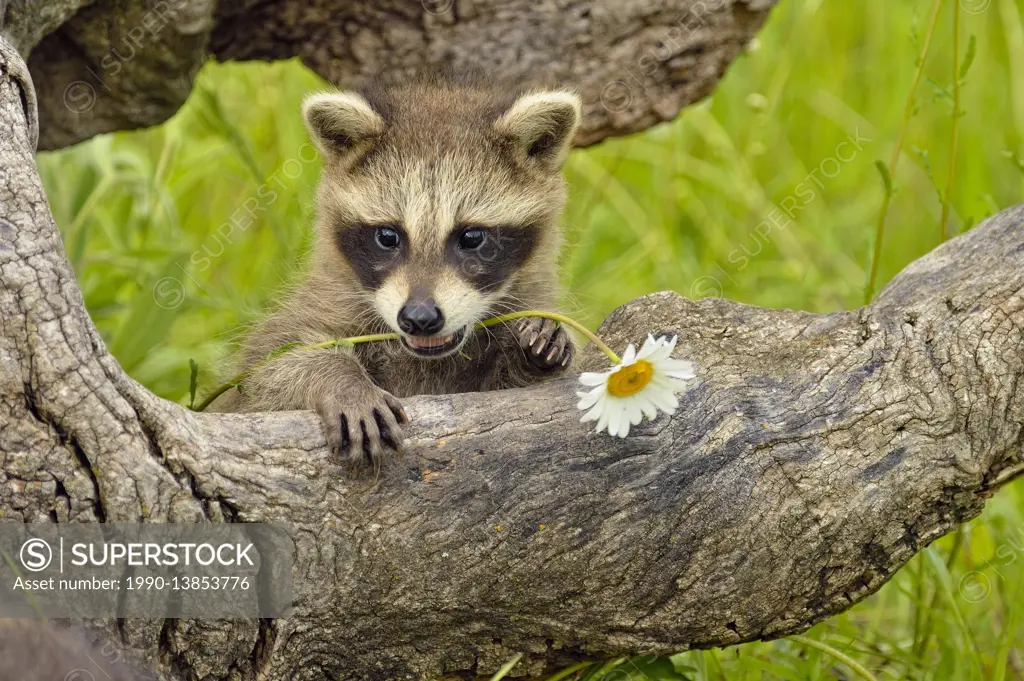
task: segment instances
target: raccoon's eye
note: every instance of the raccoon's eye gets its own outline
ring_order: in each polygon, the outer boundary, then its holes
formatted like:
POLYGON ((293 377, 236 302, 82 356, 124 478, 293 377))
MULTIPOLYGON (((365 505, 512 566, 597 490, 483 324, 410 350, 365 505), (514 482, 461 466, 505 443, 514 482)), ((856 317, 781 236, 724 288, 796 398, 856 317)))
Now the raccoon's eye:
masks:
POLYGON ((385 250, 394 250, 399 247, 401 240, 399 233, 395 229, 388 227, 378 227, 375 231, 375 240, 378 246, 385 250))
POLYGON ((469 228, 464 230, 459 234, 458 245, 461 249, 470 250, 474 250, 480 248, 486 240, 486 233, 483 229, 477 228, 469 228))

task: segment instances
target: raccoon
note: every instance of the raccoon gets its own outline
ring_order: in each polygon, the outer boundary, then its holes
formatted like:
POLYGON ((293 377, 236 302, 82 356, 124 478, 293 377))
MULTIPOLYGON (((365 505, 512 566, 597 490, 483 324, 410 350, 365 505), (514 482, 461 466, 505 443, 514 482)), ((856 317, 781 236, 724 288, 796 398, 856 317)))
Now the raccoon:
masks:
POLYGON ((353 466, 378 466, 387 453, 401 450, 402 428, 409 420, 398 399, 412 395, 483 391, 528 385, 569 371, 575 352, 566 330, 548 319, 533 318, 476 330, 475 324, 498 314, 527 309, 553 310, 559 298, 556 264, 562 240, 559 221, 567 196, 561 170, 581 120, 581 101, 572 90, 510 90, 480 81, 435 74, 399 84, 377 84, 359 92, 330 92, 311 95, 302 106, 305 123, 325 162, 317 197, 317 234, 309 274, 274 312, 248 336, 241 354, 241 370, 252 370, 241 387, 216 408, 222 411, 314 410, 321 416, 330 447, 353 466), (318 344, 335 338, 396 331, 401 340, 360 344, 351 349, 296 350, 263 362, 276 349, 291 343, 318 344))

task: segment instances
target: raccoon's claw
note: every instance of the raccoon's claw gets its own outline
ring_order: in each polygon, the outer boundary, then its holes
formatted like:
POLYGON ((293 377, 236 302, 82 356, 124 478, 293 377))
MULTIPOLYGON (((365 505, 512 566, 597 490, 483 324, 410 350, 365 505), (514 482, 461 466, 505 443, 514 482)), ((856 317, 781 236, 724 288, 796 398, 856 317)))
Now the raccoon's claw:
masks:
POLYGON ((573 352, 572 343, 567 333, 558 322, 547 318, 531 317, 522 320, 516 329, 519 343, 531 367, 544 372, 560 371, 570 364, 573 352))
POLYGON ((378 471, 387 452, 392 451, 401 454, 403 437, 402 426, 410 421, 400 402, 390 394, 374 386, 363 390, 340 390, 321 402, 317 410, 323 422, 329 447, 356 471, 364 467, 371 467, 378 471))

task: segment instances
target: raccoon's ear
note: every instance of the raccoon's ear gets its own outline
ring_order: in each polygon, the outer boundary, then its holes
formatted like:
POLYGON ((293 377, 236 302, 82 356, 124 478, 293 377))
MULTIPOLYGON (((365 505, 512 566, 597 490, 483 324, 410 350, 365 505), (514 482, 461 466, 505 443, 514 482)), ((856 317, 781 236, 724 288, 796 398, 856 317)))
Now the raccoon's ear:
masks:
POLYGON ((494 123, 494 129, 501 136, 511 138, 527 160, 538 163, 553 170, 559 169, 565 161, 572 144, 573 137, 580 124, 582 116, 582 105, 579 96, 573 92, 560 90, 535 92, 523 95, 494 123))
POLYGON ((310 96, 303 102, 302 109, 303 117, 312 139, 327 158, 350 163, 367 152, 372 144, 385 130, 385 121, 360 94, 353 93, 321 93, 310 96))

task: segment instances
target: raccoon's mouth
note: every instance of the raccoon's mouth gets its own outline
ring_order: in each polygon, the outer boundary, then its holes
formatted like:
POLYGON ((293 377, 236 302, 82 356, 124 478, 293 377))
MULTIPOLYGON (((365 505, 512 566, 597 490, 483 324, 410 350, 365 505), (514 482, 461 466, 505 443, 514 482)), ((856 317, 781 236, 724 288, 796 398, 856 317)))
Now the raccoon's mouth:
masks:
POLYGON ((450 354, 461 346, 465 338, 465 329, 461 329, 453 334, 445 336, 403 336, 402 341, 405 347, 418 357, 438 357, 450 354))

